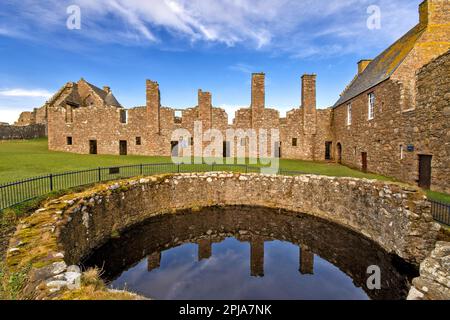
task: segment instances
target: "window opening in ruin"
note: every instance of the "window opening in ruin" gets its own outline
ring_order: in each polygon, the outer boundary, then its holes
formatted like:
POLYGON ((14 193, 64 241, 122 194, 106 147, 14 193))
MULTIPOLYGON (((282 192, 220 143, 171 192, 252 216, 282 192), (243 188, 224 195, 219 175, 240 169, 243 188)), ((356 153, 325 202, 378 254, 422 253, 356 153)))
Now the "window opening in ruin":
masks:
POLYGON ((141 145, 142 143, 141 137, 136 137, 136 145, 141 145))
POLYGON ((347 124, 349 127, 352 123, 352 105, 350 102, 347 106, 347 124))
POLYGON ((374 119, 375 100, 375 95, 374 93, 370 93, 368 96, 368 119, 370 120, 374 119))
POLYGON ((293 138, 292 141, 292 145, 293 147, 297 147, 297 138, 293 138))
POLYGON ((127 122, 127 110, 120 110, 120 123, 126 124, 127 122))
POLYGON ((72 145, 73 144, 73 140, 72 137, 67 137, 66 141, 67 143, 67 145, 72 145))

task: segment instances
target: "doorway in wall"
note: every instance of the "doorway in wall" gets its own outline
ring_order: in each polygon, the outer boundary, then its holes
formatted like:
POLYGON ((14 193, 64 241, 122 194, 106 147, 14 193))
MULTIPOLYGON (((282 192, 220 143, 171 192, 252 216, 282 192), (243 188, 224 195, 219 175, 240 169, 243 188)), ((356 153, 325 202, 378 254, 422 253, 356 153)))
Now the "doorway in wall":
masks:
POLYGON ((361 155, 361 162, 362 166, 362 170, 365 174, 368 170, 367 153, 368 152, 362 152, 361 155))
POLYGON ((127 155, 127 141, 125 140, 120 140, 119 147, 119 151, 120 155, 127 155))
POLYGON ((97 154, 97 140, 90 140, 89 143, 89 153, 92 154, 97 154))
POLYGON ((427 189, 427 190, 431 188, 431 174, 432 156, 430 155, 419 155, 419 175, 418 184, 420 188, 427 189))
POLYGON ((342 147, 341 143, 338 143, 337 146, 337 159, 339 164, 343 163, 342 162, 342 147))
POLYGON ((274 157, 277 158, 281 158, 282 156, 281 142, 276 142, 274 145, 274 157))
POLYGON ((326 142, 325 145, 325 160, 331 160, 331 156, 332 142, 326 142))
POLYGON ((171 151, 172 157, 178 157, 179 155, 179 151, 178 144, 179 146, 179 141, 171 141, 171 151))
POLYGON ((224 141, 223 144, 223 157, 226 158, 230 157, 230 151, 231 147, 230 142, 224 141))

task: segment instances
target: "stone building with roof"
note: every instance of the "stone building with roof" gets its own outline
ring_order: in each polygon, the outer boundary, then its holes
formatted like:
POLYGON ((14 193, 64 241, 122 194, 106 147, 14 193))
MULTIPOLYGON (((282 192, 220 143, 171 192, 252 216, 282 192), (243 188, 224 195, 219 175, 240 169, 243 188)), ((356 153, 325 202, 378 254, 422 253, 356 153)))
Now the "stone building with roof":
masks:
POLYGON ((420 5, 420 22, 407 33, 373 60, 363 60, 358 63, 358 73, 342 94, 333 107, 332 122, 333 141, 336 160, 346 165, 366 171, 374 172, 412 183, 417 183, 422 187, 450 193, 450 155, 449 80, 448 51, 450 47, 450 0, 427 0, 420 5), (426 74, 431 72, 436 76, 430 77, 426 74), (435 104, 429 103, 436 100, 435 104))
MULTIPOLYGON (((417 183, 422 187, 450 193, 450 85, 449 81, 450 17, 450 0, 426 0, 419 7, 421 22, 373 60, 363 60, 358 63, 358 72, 332 108, 318 109, 316 105, 316 75, 303 75, 301 81, 301 105, 294 108, 282 119, 276 109, 265 107, 265 75, 261 73, 253 74, 251 88, 251 103, 249 107, 237 111, 231 125, 228 120, 225 110, 213 106, 211 93, 198 90, 198 106, 180 110, 162 106, 159 84, 150 80, 146 81, 146 105, 126 110, 117 100, 109 87, 98 88, 84 80, 66 83, 44 107, 48 124, 48 142, 50 150, 80 153, 125 154, 157 156, 170 156, 179 142, 172 139, 174 129, 187 129, 192 135, 195 121, 201 121, 203 130, 214 128, 223 133, 229 128, 262 130, 279 129, 280 140, 269 145, 269 152, 283 158, 309 160, 333 160, 355 168, 388 176, 410 183, 417 183)), ((231 145, 236 146, 239 142, 248 148, 248 141, 223 141, 223 156, 227 156, 231 145)))

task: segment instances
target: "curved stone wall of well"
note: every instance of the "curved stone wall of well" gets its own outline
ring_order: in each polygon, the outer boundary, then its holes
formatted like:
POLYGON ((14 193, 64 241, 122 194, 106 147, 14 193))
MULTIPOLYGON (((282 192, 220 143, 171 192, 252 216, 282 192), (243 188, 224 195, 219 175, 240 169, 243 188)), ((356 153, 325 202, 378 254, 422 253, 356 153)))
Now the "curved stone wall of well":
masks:
POLYGON ((62 245, 66 262, 70 264, 76 264, 93 250, 108 240, 114 233, 119 232, 145 220, 154 215, 172 213, 178 210, 216 206, 240 205, 276 208, 313 215, 345 226, 373 240, 388 252, 394 253, 408 261, 418 264, 433 250, 439 229, 439 225, 433 222, 429 205, 423 193, 415 188, 397 184, 364 179, 342 178, 308 175, 292 177, 253 174, 209 173, 197 174, 196 173, 159 176, 124 181, 98 186, 64 201, 67 205, 62 211, 62 218, 57 231, 58 242, 62 245))

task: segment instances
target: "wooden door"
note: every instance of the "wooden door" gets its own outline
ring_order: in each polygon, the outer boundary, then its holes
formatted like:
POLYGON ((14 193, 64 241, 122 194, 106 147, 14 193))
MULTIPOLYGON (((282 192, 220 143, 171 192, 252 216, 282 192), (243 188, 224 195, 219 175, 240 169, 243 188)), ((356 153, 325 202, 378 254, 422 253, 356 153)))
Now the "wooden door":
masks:
POLYGON ((119 152, 120 150, 120 155, 127 155, 127 141, 123 140, 121 140, 120 143, 119 150, 120 148, 119 152))
POLYGON ((92 154, 97 154, 97 140, 90 140, 89 143, 89 153, 92 154))
POLYGON ((430 155, 419 155, 419 175, 418 184, 420 188, 427 189, 427 190, 431 188, 431 174, 432 156, 430 155))
POLYGON ((326 142, 325 145, 325 160, 331 160, 331 154, 332 142, 326 142))
POLYGON ((367 172, 368 168, 367 156, 367 152, 362 152, 361 154, 362 166, 362 170, 363 172, 367 172))

